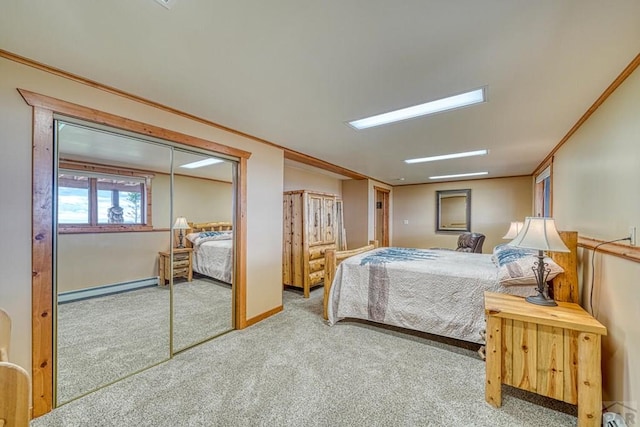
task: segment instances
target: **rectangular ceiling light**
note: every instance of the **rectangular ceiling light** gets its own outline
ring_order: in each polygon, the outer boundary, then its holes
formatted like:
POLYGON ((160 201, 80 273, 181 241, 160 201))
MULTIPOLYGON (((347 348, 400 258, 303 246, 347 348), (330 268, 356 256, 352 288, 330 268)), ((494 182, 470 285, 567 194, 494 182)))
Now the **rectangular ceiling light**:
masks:
POLYGON ((481 88, 472 91, 432 101, 418 105, 397 110, 353 121, 348 122, 349 125, 359 130, 422 116, 485 102, 485 89, 481 88))
POLYGON ((457 178, 464 177, 479 176, 488 174, 488 172, 484 171, 486 172, 467 173, 459 174, 448 175, 436 176, 432 176, 428 178, 434 180, 441 179, 457 178))
POLYGON ((156 2, 160 4, 165 7, 165 8, 170 9, 177 0, 156 0, 156 2))
POLYGON ((223 160, 213 158, 210 158, 206 159, 179 166, 183 168, 193 169, 202 167, 206 166, 223 162, 223 160))
POLYGON ((410 164, 416 163, 436 161, 450 159, 468 157, 486 155, 488 152, 487 148, 482 150, 479 150, 467 152, 463 152, 443 155, 422 158, 408 159, 404 162, 410 164))

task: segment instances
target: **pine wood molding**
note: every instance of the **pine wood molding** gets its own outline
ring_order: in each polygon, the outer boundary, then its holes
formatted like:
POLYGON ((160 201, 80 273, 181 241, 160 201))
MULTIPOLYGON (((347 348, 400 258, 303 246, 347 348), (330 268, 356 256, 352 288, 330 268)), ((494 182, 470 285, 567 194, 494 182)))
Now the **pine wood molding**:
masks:
MULTIPOLYGON (((612 243, 608 243, 598 247, 597 252, 618 257, 635 262, 640 262, 640 247, 629 246, 628 244, 623 244, 619 242, 612 243)), ((607 241, 588 237, 580 236, 578 240, 578 247, 590 250, 593 250, 599 244, 607 241)))
POLYGON ((372 179, 369 177, 302 153, 287 148, 272 142, 237 130, 203 118, 176 109, 139 96, 97 82, 30 59, 4 50, 0 48, 0 57, 49 73, 108 93, 112 94, 149 106, 228 132, 237 135, 283 150, 285 158, 333 172, 355 179, 372 179))
POLYGON ((217 143, 133 120, 120 116, 100 111, 22 89, 17 89, 27 104, 32 106, 50 110, 54 112, 89 121, 161 139, 168 140, 238 158, 249 158, 252 153, 217 143))
POLYGON ((583 115, 554 148, 532 173, 534 176, 541 172, 551 160, 553 156, 571 137, 607 99, 640 65, 640 54, 638 54, 618 76, 605 90, 600 96, 583 115))
POLYGON ((235 207, 235 229, 236 245, 234 252, 236 259, 233 314, 235 328, 247 327, 246 312, 246 246, 247 160, 252 153, 140 122, 24 90, 17 89, 33 110, 33 162, 32 166, 33 182, 32 207, 32 385, 33 416, 37 417, 50 411, 53 406, 53 353, 53 244, 53 209, 54 185, 53 181, 54 159, 54 114, 58 113, 124 130, 143 134, 189 146, 237 157, 237 183, 234 195, 235 207))
POLYGON ((32 246, 32 395, 33 415, 37 417, 51 410, 53 401, 53 265, 52 259, 53 251, 53 162, 54 158, 52 146, 53 136, 53 111, 34 107, 33 116, 33 159, 32 246))
POLYGON ((285 159, 294 161, 312 166, 348 177, 354 179, 373 179, 366 176, 319 159, 285 148, 284 155, 285 159))
POLYGON ((234 248, 235 266, 234 272, 235 276, 234 296, 235 302, 233 309, 234 328, 239 329, 243 329, 248 326, 246 315, 246 246, 247 225, 246 221, 247 195, 247 158, 241 158, 238 167, 238 181, 235 188, 234 219, 235 228, 234 233, 236 240, 236 248, 234 248))
POLYGON ((277 307, 276 307, 261 314, 253 317, 247 320, 246 325, 246 327, 253 325, 269 317, 282 311, 283 311, 283 306, 281 305, 277 307))

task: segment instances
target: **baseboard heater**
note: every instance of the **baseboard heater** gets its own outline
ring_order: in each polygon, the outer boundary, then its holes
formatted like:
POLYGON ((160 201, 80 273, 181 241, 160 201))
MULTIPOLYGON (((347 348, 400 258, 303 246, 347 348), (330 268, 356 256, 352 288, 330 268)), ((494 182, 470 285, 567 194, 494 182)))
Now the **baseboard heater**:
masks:
POLYGON ((101 286, 59 293, 57 300, 59 304, 77 301, 92 298, 125 292, 138 289, 156 286, 158 285, 158 277, 153 277, 145 279, 101 286))

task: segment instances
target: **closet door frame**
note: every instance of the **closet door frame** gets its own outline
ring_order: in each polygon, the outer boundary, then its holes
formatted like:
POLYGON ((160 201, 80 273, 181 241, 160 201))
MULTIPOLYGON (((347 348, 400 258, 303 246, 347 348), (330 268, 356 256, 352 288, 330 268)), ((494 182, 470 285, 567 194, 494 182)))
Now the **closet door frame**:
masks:
POLYGON ((54 120, 54 114, 65 115, 127 131, 138 133, 188 146, 206 150, 218 155, 225 155, 237 158, 237 184, 234 190, 235 205, 234 214, 234 231, 236 244, 234 250, 234 276, 235 298, 233 305, 234 324, 236 329, 242 329, 248 326, 246 316, 246 228, 247 160, 252 153, 206 140, 50 97, 22 89, 18 89, 25 102, 33 108, 32 211, 32 394, 33 418, 51 411, 53 404, 53 356, 54 352, 53 321, 53 240, 54 226, 53 222, 54 120))

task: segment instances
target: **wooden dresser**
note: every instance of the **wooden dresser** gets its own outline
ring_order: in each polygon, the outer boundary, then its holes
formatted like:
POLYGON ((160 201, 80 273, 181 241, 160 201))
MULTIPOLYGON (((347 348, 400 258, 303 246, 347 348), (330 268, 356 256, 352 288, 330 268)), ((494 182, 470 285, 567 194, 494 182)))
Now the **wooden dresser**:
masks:
POLYGON ((335 249, 337 232, 336 209, 337 195, 302 190, 284 192, 283 203, 284 222, 283 231, 283 284, 304 289, 304 297, 308 299, 310 288, 323 282, 324 274, 324 255, 327 249, 335 249))
POLYGON ((501 385, 506 384, 552 398, 578 405, 578 426, 601 426, 602 415, 601 336, 608 334, 606 328, 576 303, 558 301, 558 306, 551 307, 527 303, 524 298, 505 294, 485 292, 484 301, 487 324, 485 400, 493 406, 498 407, 502 404, 501 385))

